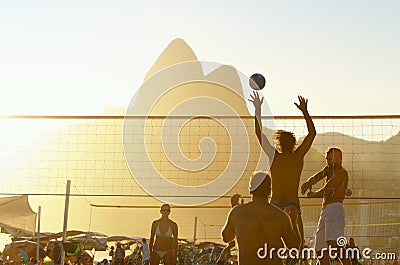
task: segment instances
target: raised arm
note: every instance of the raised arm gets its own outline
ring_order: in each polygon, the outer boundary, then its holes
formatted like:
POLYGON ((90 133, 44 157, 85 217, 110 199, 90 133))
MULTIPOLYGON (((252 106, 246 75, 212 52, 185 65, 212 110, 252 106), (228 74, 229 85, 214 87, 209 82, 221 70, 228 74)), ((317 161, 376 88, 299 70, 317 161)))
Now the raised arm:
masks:
POLYGON ((306 121, 308 132, 307 136, 304 139, 300 145, 296 150, 296 153, 300 153, 303 156, 308 152, 311 147, 313 140, 315 139, 316 133, 315 127, 311 117, 308 112, 307 105, 308 101, 309 100, 302 97, 303 96, 298 96, 299 103, 294 103, 298 109, 302 112, 304 117, 306 121))
POLYGON ((268 139, 262 132, 261 108, 264 98, 260 99, 259 94, 255 91, 254 90, 253 95, 250 95, 251 99, 248 101, 252 102, 255 108, 255 131, 259 142, 263 150, 266 154, 270 160, 272 160, 276 151, 276 150, 271 144, 268 139))

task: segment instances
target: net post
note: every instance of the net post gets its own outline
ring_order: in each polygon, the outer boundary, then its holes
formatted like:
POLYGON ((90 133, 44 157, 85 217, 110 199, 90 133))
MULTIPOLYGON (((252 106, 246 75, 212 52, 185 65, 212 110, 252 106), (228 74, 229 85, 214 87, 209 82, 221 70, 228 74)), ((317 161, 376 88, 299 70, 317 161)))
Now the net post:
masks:
POLYGON ((70 190, 71 180, 67 180, 66 193, 65 200, 64 217, 63 230, 63 234, 61 248, 61 260, 60 264, 63 265, 64 263, 65 257, 65 253, 63 243, 65 243, 66 240, 67 230, 68 214, 69 204, 70 190))
POLYGON ((40 264, 40 229, 41 213, 41 206, 38 206, 37 225, 37 239, 36 254, 37 264, 40 264))
POLYGON ((194 221, 194 229, 193 244, 192 243, 193 255, 194 253, 196 243, 197 227, 197 216, 195 216, 194 221))

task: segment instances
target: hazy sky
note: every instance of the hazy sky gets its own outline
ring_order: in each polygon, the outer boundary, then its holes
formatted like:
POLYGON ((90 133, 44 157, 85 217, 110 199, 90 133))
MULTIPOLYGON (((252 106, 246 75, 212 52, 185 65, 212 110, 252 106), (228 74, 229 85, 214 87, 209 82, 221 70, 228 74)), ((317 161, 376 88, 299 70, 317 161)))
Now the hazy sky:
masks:
POLYGON ((102 114, 105 106, 127 107, 135 91, 139 88, 146 73, 165 47, 175 38, 182 38, 190 45, 200 60, 212 61, 232 65, 245 74, 259 72, 266 75, 268 83, 264 93, 274 114, 300 115, 293 103, 299 93, 310 99, 310 111, 312 115, 351 114, 399 114, 398 100, 400 81, 400 33, 399 1, 217 1, 148 1, 97 1, 3 1, 0 6, 0 86, 3 93, 0 99, 0 114, 102 114))

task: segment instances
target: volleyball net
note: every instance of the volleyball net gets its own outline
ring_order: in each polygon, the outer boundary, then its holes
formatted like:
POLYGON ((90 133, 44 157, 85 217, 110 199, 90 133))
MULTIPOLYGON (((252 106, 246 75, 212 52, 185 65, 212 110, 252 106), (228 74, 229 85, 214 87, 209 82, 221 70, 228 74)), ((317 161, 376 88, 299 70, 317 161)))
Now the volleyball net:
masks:
MULTIPOLYGON (((164 202, 169 202, 172 206, 171 218, 179 224, 181 238, 193 239, 195 233, 198 241, 220 241, 220 232, 230 207, 230 196, 239 192, 249 201, 248 182, 251 175, 255 170, 269 170, 269 161, 261 150, 254 132, 254 118, 250 116, 230 117, 172 117, 74 116, 12 116, 0 118, 0 126, 3 136, 0 140, 0 195, 28 194, 33 203, 55 207, 55 200, 62 209, 66 182, 71 179, 70 226, 83 226, 90 230, 106 233, 148 237, 151 221, 159 217, 159 206, 164 202)), ((313 116, 318 135, 305 159, 300 184, 325 166, 324 151, 332 145, 343 149, 343 166, 350 173, 349 188, 353 194, 345 199, 346 225, 346 237, 355 237, 357 245, 377 249, 399 249, 400 243, 396 235, 400 235, 400 116, 313 116)), ((304 118, 295 116, 263 117, 264 132, 271 141, 274 128, 293 131, 300 142, 307 133, 304 118)), ((321 200, 301 198, 302 210, 306 242, 314 236, 321 205, 321 200)))

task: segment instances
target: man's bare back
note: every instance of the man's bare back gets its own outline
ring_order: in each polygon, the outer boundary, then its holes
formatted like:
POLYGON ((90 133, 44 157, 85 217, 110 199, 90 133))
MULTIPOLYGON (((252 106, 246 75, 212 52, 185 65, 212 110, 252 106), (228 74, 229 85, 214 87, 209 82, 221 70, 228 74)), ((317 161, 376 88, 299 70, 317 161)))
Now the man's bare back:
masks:
POLYGON ((280 153, 276 152, 274 159, 271 166, 271 174, 273 191, 272 192, 271 203, 289 202, 293 202, 299 204, 298 190, 300 179, 301 172, 303 168, 303 162, 304 156, 296 152, 292 153, 280 153))
MULTIPOLYGON (((284 247, 281 237, 287 242, 299 242, 298 236, 294 232, 289 217, 281 210, 274 206, 273 206, 266 202, 253 202, 237 206, 232 209, 227 224, 227 229, 229 229, 231 224, 232 223, 236 232, 237 241, 240 249, 239 264, 244 265, 249 264, 283 264, 282 260, 278 258, 276 251, 272 258, 268 257, 264 259, 259 258, 257 254, 259 249, 264 247, 266 243, 269 251, 273 248, 278 249, 284 247)), ((229 241, 230 232, 225 233, 224 241, 229 241)), ((299 246, 292 243, 289 247, 297 247, 299 246)))
POLYGON ((298 211, 293 207, 286 208, 287 213, 272 205, 268 201, 268 196, 271 190, 271 183, 270 176, 265 173, 256 173, 252 178, 251 184, 249 188, 252 196, 252 201, 248 203, 238 205, 240 195, 237 194, 232 197, 231 202, 233 207, 229 213, 227 220, 222 232, 223 242, 229 242, 237 238, 239 253, 239 265, 274 264, 283 264, 283 260, 277 255, 277 250, 284 247, 283 241, 288 248, 299 248, 301 242, 300 235, 297 225, 298 211), (275 253, 270 254, 271 249, 275 249, 275 253), (258 177, 260 182, 252 180, 258 177), (267 253, 263 249, 267 246, 267 253), (263 254, 267 254, 265 258, 263 258, 263 254))

